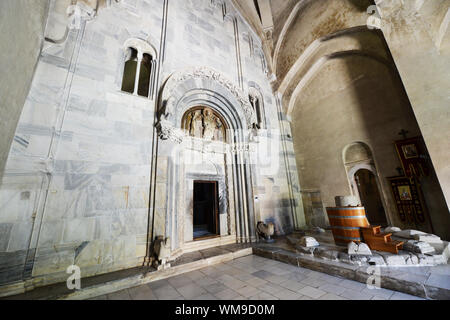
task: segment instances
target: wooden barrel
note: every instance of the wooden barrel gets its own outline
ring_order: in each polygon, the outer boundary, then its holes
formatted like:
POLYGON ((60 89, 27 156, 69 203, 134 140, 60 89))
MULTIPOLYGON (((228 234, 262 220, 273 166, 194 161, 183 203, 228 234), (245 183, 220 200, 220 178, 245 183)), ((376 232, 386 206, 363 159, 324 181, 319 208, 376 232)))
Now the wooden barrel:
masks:
POLYGON ((360 228, 369 226, 368 220, 367 220, 364 207, 327 207, 327 212, 334 239, 336 244, 341 245, 346 245, 350 242, 354 241, 357 242, 361 242, 363 240, 361 235, 360 228))

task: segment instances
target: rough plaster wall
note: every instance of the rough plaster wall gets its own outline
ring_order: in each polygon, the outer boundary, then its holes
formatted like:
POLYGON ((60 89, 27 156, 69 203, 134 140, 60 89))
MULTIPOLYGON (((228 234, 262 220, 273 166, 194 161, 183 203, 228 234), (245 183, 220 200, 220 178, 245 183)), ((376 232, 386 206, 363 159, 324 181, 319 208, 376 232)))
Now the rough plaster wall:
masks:
POLYGON ((0 120, 0 182, 2 177, 4 168, 17 123, 28 93, 42 43, 48 0, 2 0, 0 3, 0 41, 3 45, 0 55, 0 111, 1 115, 0 120))
MULTIPOLYGON (((125 41, 133 36, 149 41, 159 54, 164 0, 127 1, 101 10, 95 19, 87 23, 85 29, 71 31, 66 42, 60 45, 46 44, 16 132, 18 139, 12 146, 3 183, 0 189, 1 224, 0 255, 2 266, 1 283, 22 279, 24 268, 28 276, 33 275, 38 285, 66 280, 66 267, 74 263, 82 268, 82 277, 140 265, 145 255, 149 209, 150 182, 155 101, 130 95, 120 91, 125 41)), ((248 34, 256 37, 237 16, 242 74, 237 73, 235 32, 232 21, 223 20, 221 6, 214 7, 209 0, 169 1, 166 53, 160 79, 160 87, 173 72, 194 66, 207 66, 221 72, 237 85, 241 78, 245 93, 249 82, 257 83, 263 96, 269 128, 278 129, 278 114, 274 98, 260 58, 249 51, 248 34)), ((271 181, 270 191, 264 197, 263 205, 272 204, 262 219, 277 219, 279 232, 291 231, 289 194, 287 190, 286 169, 281 165, 274 173, 256 173, 254 187, 264 186, 264 178, 271 181)), ((168 187, 163 180, 156 180, 155 215, 163 218, 167 215, 168 187)), ((65 26, 64 9, 54 11, 47 35, 62 36, 65 26)), ((169 175, 167 161, 162 158, 158 160, 158 178, 169 175)), ((280 151, 273 156, 282 158, 285 154, 280 151)), ((165 224, 154 226, 164 232, 165 224)), ((258 194, 265 195, 266 189, 258 194)))
POLYGON ((280 34, 291 12, 294 7, 298 2, 298 0, 270 0, 271 7, 274 23, 274 29, 273 34, 274 46, 278 40, 280 34))
POLYGON ((371 4, 370 0, 359 1, 347 0, 336 1, 332 0, 314 0, 312 1, 304 1, 282 43, 277 61, 277 78, 281 81, 292 66, 305 49, 315 40, 326 35, 345 29, 366 24, 367 16, 366 11, 367 7, 371 4))
MULTIPOLYGON (((317 74, 305 88, 299 98, 292 115, 292 123, 295 149, 297 153, 297 161, 302 189, 320 190, 324 206, 334 206, 334 196, 352 194, 342 158, 344 148, 351 143, 359 141, 366 143, 372 150, 382 186, 382 191, 387 208, 387 213, 394 225, 403 226, 400 222, 392 199, 387 177, 399 175, 395 169, 400 166, 393 142, 399 139, 398 132, 403 128, 409 131, 410 136, 420 135, 418 126, 398 78, 394 77, 386 66, 376 61, 363 57, 348 57, 329 61, 319 70, 317 74)), ((447 227, 440 228, 443 224, 449 226, 444 214, 445 206, 437 192, 431 205, 439 204, 433 211, 433 220, 436 231, 439 235, 448 237, 447 227)), ((432 187, 425 192, 436 192, 432 187)))

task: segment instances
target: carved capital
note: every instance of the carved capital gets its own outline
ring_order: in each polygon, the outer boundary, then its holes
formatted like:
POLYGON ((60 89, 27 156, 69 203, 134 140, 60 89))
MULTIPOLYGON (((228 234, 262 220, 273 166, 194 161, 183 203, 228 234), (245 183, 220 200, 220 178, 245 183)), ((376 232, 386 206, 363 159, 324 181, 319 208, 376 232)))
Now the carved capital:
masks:
POLYGON ((169 122, 165 120, 161 120, 157 125, 158 134, 161 140, 169 140, 176 143, 180 144, 183 142, 185 134, 181 129, 176 128, 169 122))
POLYGON ((68 28, 71 30, 79 30, 83 21, 91 20, 95 17, 96 13, 96 9, 89 6, 82 2, 77 2, 77 3, 68 7, 66 12, 68 17, 68 28))

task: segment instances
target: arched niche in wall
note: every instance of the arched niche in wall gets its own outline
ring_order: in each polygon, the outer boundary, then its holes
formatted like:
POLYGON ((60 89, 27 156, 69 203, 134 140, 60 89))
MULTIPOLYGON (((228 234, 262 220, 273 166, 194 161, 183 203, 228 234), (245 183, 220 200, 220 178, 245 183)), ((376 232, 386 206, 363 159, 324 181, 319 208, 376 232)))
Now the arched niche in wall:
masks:
POLYGON ((388 218, 386 214, 386 206, 382 194, 382 188, 374 161, 372 152, 369 146, 362 142, 355 142, 346 146, 343 151, 343 160, 351 190, 353 195, 359 198, 361 204, 365 206, 367 216, 370 222, 376 224, 380 224, 384 226, 388 224, 388 218))
POLYGON ((155 86, 156 64, 157 54, 155 49, 146 41, 136 38, 130 38, 125 42, 124 47, 123 60, 121 78, 121 91, 136 95, 153 99, 155 91, 154 86, 155 86))
POLYGON ((199 138, 211 141, 216 141, 227 142, 227 135, 226 137, 228 126, 222 116, 209 107, 201 106, 197 106, 187 111, 183 117, 181 127, 185 132, 188 135, 192 137, 199 138))
POLYGON ((244 93, 221 73, 207 67, 199 67, 182 70, 171 75, 165 82, 161 92, 158 107, 158 147, 156 177, 159 192, 154 196, 164 200, 153 216, 153 234, 171 238, 171 256, 175 257, 191 250, 215 246, 219 243, 252 242, 256 240, 253 195, 251 182, 252 170, 249 146, 251 132, 256 119, 253 109, 244 93), (192 223, 195 185, 200 182, 217 182, 219 202, 219 238, 197 241, 193 241, 192 223), (219 127, 226 133, 223 142, 216 134, 219 127), (217 169, 214 173, 210 164, 204 163, 212 163, 217 169), (193 125, 194 117, 197 123, 193 125))
POLYGON ((249 90, 249 100, 252 107, 256 116, 256 120, 255 127, 257 129, 266 129, 267 125, 266 124, 266 119, 265 112, 264 99, 262 94, 260 90, 255 86, 250 85, 249 90))

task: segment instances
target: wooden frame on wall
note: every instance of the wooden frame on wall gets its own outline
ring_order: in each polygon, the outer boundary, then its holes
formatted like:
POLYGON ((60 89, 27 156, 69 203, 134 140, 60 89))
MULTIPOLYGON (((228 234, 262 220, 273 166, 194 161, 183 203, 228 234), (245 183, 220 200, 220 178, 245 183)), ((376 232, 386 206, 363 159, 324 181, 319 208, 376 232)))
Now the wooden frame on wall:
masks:
POLYGON ((399 217, 402 223, 409 227, 413 227, 419 229, 429 229, 430 232, 434 232, 432 227, 430 218, 426 206, 421 189, 420 184, 416 178, 409 178, 405 176, 396 176, 387 178, 391 187, 392 196, 393 196, 399 217))
POLYGON ((427 152, 426 152, 422 141, 420 137, 415 137, 402 140, 395 141, 395 144, 397 152, 403 168, 404 174, 408 177, 416 177, 427 176, 429 173, 427 165, 427 152))

